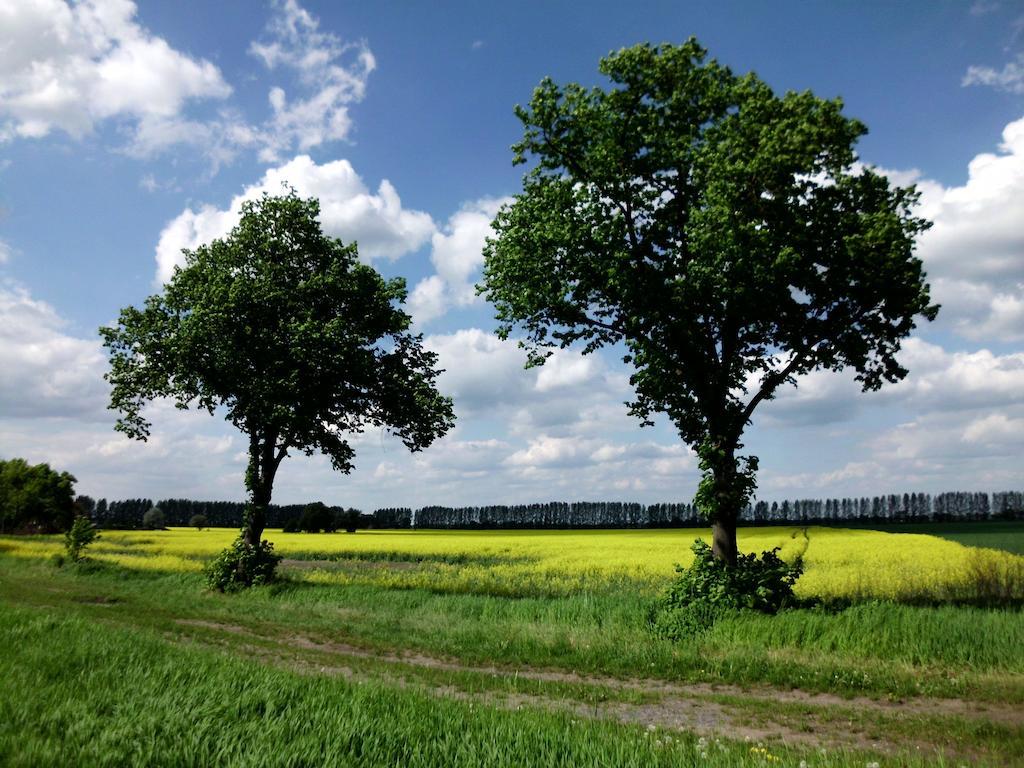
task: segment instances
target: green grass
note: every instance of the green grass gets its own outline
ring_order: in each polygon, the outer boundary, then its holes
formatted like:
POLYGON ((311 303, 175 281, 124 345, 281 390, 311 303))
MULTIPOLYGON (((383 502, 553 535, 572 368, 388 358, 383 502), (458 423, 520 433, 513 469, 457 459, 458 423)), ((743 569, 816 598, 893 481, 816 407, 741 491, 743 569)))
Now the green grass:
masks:
MULTIPOLYGON (((0 642, 6 650, 0 657, 0 763, 13 766, 57 765, 180 766, 316 765, 441 767, 478 766, 731 766, 775 764, 792 765, 811 756, 814 766, 862 766, 866 754, 836 751, 823 755, 811 750, 772 744, 761 748, 725 740, 710 748, 693 734, 660 732, 546 711, 477 704, 376 684, 354 683, 337 678, 303 676, 213 651, 172 645, 148 631, 114 628, 80 618, 51 616, 40 610, 0 607, 0 642)), ((888 760, 888 765, 934 765, 943 763, 907 756, 888 760)))

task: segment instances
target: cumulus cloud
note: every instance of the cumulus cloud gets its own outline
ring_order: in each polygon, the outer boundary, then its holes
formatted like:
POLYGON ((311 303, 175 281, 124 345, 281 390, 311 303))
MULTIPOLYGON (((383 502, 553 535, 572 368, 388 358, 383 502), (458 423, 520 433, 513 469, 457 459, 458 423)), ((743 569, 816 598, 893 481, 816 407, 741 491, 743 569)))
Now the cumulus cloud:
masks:
POLYGON ((480 301, 475 289, 475 281, 483 262, 483 250, 486 238, 492 234, 491 223, 499 208, 512 200, 506 197, 501 199, 486 198, 465 204, 460 210, 450 217, 445 227, 431 235, 431 259, 437 273, 420 281, 410 295, 410 311, 419 326, 445 314, 452 307, 464 307, 480 301))
POLYGON ((783 388, 775 400, 762 405, 754 420, 770 425, 802 426, 848 420, 860 414, 865 407, 895 405, 918 414, 1002 408, 1024 402, 1024 352, 997 354, 985 349, 972 352, 960 351, 952 352, 916 337, 905 340, 899 360, 910 372, 901 382, 884 386, 879 392, 863 393, 850 371, 838 373, 819 371, 801 377, 796 387, 783 388))
MULTIPOLYGON (((524 369, 525 354, 512 339, 506 340, 477 328, 467 328, 448 334, 436 334, 425 337, 424 346, 438 354, 440 367, 444 369, 439 381, 439 387, 454 398, 459 413, 515 413, 523 415, 514 419, 532 429, 549 408, 555 418, 547 426, 576 420, 581 405, 588 405, 621 395, 620 380, 608 372, 599 358, 583 355, 575 350, 557 350, 543 367, 524 369)), ((626 411, 620 403, 619 410, 626 411)))
POLYGON ((0 6, 0 142, 21 138, 40 138, 58 130, 78 139, 92 132, 100 122, 113 119, 127 137, 126 154, 144 159, 181 147, 190 147, 211 163, 211 174, 245 150, 256 151, 261 162, 280 162, 283 155, 347 138, 353 128, 349 108, 364 97, 369 76, 377 64, 366 41, 344 42, 335 34, 321 30, 319 20, 293 0, 276 0, 262 37, 250 45, 250 52, 271 76, 288 81, 268 87, 266 120, 249 118, 227 100, 233 91, 215 64, 179 51, 136 22, 137 8, 130 0, 86 0, 70 4, 62 0, 14 0, 0 6), (211 103, 221 105, 211 113, 187 113, 188 104, 211 103))
POLYGON ((78 338, 65 332, 66 323, 49 304, 35 299, 23 287, 8 282, 0 284, 0 411, 6 418, 71 417, 94 420, 104 415, 107 389, 102 377, 107 365, 99 340, 78 338))
POLYGON ((935 300, 944 305, 939 317, 939 324, 949 324, 959 335, 976 340, 1018 341, 1024 337, 1024 230, 1020 223, 1024 215, 1024 121, 1024 117, 1005 126, 997 153, 980 153, 969 163, 967 182, 961 186, 947 187, 926 179, 918 181, 922 192, 922 214, 935 224, 920 238, 919 251, 928 272, 935 300))
POLYGON ((161 284, 169 279, 175 267, 183 264, 182 248, 192 249, 228 233, 239 220, 243 201, 259 198, 263 193, 280 194, 285 184, 292 186, 303 197, 318 197, 321 207, 321 223, 325 232, 346 242, 358 241, 360 256, 370 260, 378 258, 394 259, 420 248, 435 230, 433 221, 427 213, 403 209, 398 193, 387 179, 381 182, 376 193, 372 193, 346 159, 318 165, 307 155, 300 155, 287 163, 268 170, 259 182, 246 188, 223 210, 211 205, 185 210, 166 225, 160 236, 156 251, 157 270, 156 281, 161 284))
POLYGON ((70 5, 60 0, 13 0, 0 6, 0 122, 0 138, 42 138, 56 129, 78 138, 92 131, 97 122, 110 118, 122 118, 138 125, 147 121, 176 118, 188 101, 225 98, 232 92, 217 67, 208 61, 192 57, 177 50, 136 22, 136 6, 127 0, 86 0, 70 5))

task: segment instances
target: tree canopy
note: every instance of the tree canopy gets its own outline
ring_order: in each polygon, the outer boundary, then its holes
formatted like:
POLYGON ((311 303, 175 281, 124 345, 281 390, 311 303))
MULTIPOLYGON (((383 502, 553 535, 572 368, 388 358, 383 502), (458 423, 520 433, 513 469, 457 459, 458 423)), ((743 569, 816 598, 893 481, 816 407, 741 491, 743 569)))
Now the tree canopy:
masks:
POLYGON ((335 469, 348 474, 353 467, 354 451, 347 437, 375 426, 391 431, 413 452, 424 448, 449 430, 454 420, 451 401, 436 390, 436 355, 422 347, 422 336, 410 333, 410 317, 400 306, 407 296, 404 279, 387 280, 357 258, 357 246, 323 235, 318 219, 319 202, 301 198, 293 191, 243 203, 240 223, 225 237, 185 253, 185 268, 177 268, 162 293, 148 297, 141 308, 125 307, 116 326, 99 329, 110 354, 111 408, 120 413, 116 429, 144 441, 151 431, 143 406, 157 398, 169 398, 180 408, 222 409, 226 419, 249 437, 246 482, 253 510, 244 535, 250 545, 258 543, 278 466, 290 451, 326 454, 335 469))
POLYGON ((15 458, 8 460, 0 460, 0 533, 21 530, 36 530, 46 532, 65 530, 71 525, 75 511, 73 486, 77 479, 69 473, 55 471, 46 463, 32 465, 23 459, 15 458))
POLYGON ((715 525, 715 556, 735 563, 735 519, 755 488, 756 457, 739 458, 740 438, 756 407, 798 376, 817 369, 853 368, 865 391, 907 375, 896 356, 918 317, 935 318, 921 262, 914 254, 915 239, 929 224, 914 214, 915 189, 892 185, 884 175, 859 163, 853 147, 867 127, 844 114, 842 101, 821 99, 809 92, 777 94, 754 74, 735 75, 692 39, 681 45, 640 45, 608 55, 599 65, 613 86, 605 90, 543 80, 527 106, 515 108, 525 134, 513 147, 515 164, 531 163, 520 194, 497 214, 486 250, 481 292, 495 305, 502 338, 521 328, 530 366, 542 364, 553 348, 582 343, 586 352, 615 345, 634 368, 632 413, 648 424, 655 413, 667 413, 682 439, 697 450, 705 476, 696 500, 715 525))

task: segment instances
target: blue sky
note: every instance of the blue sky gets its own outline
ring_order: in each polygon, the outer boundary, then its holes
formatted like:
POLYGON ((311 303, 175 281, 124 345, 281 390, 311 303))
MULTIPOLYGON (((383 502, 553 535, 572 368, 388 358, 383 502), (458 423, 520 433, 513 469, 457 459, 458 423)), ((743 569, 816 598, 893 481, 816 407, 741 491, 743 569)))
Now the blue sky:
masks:
POLYGON ((848 375, 816 374, 757 412, 746 445, 761 458, 760 497, 775 498, 920 490, 1021 488, 1024 481, 1024 5, 1019 2, 787 3, 590 3, 465 3, 163 2, 7 0, 0 12, 0 453, 47 462, 77 474, 80 490, 98 496, 241 498, 243 462, 241 438, 218 420, 154 405, 154 439, 142 446, 113 433, 96 328, 158 288, 180 251, 227 232, 241 199, 287 182, 323 201, 325 230, 360 244, 361 255, 387 275, 405 276, 416 323, 447 369, 441 386, 455 397, 459 423, 453 434, 414 457, 382 433, 358 437, 357 470, 348 477, 332 473, 323 458, 290 458, 280 473, 275 499, 287 503, 316 499, 365 507, 577 499, 690 500, 698 478, 694 459, 665 422, 643 431, 624 414, 628 373, 614 357, 563 353, 540 371, 521 371, 522 353, 494 338, 491 312, 473 294, 483 240, 496 207, 519 189, 521 169, 512 167, 509 146, 521 133, 511 108, 525 101, 542 77, 600 85, 596 62, 609 51, 641 41, 679 42, 693 35, 736 72, 755 71, 778 91, 812 89, 818 96, 839 97, 871 130, 858 147, 861 159, 923 189, 922 213, 936 222, 919 249, 943 312, 905 344, 909 379, 879 393, 860 395, 848 375))

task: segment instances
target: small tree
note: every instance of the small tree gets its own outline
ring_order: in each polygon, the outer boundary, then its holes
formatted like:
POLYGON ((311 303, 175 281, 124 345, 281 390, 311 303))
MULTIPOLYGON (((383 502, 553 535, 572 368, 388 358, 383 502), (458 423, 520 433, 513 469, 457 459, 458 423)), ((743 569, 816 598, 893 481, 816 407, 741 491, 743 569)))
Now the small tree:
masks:
POLYGON ((65 535, 65 548, 69 559, 73 562, 78 562, 84 559, 84 551, 91 544, 100 538, 100 534, 89 519, 83 516, 76 516, 65 535))
POLYGON ((200 531, 204 529, 202 528, 208 527, 208 520, 206 516, 202 514, 194 514, 189 520, 189 527, 193 527, 200 531))
POLYGON ((449 430, 454 420, 451 401, 436 391, 436 355, 423 348, 421 335, 410 334, 410 317, 399 307, 407 296, 404 279, 385 280, 371 267, 358 262, 356 246, 324 235, 318 222, 319 202, 290 193, 243 203, 240 223, 224 238, 185 252, 186 266, 175 270, 163 293, 149 297, 142 308, 124 308, 116 326, 99 329, 111 358, 111 407, 121 413, 115 429, 144 441, 151 428, 142 410, 154 398, 170 398, 182 409, 195 405, 212 413, 221 407, 227 420, 247 435, 249 459, 244 482, 249 495, 242 536, 244 546, 259 545, 278 467, 289 452, 324 453, 338 472, 350 473, 355 453, 345 436, 375 426, 390 430, 412 451, 422 450, 449 430))
POLYGON ((165 516, 161 509, 157 507, 152 507, 144 513, 142 520, 144 527, 151 529, 163 529, 165 526, 165 516))
POLYGON ((554 348, 582 342, 586 354, 608 345, 624 345, 636 397, 629 410, 648 425, 656 412, 668 415, 683 440, 697 451, 703 476, 695 501, 712 524, 714 557, 736 564, 736 519, 754 491, 757 457, 740 457, 741 438, 756 408, 797 376, 814 370, 853 367, 865 391, 907 375, 896 356, 918 317, 935 318, 920 260, 914 256, 915 237, 929 225, 911 213, 917 196, 913 188, 894 187, 878 172, 855 165, 854 142, 867 131, 863 124, 842 114, 842 103, 805 92, 777 95, 755 75, 736 76, 692 39, 681 46, 639 45, 607 56, 599 66, 614 86, 608 90, 542 81, 526 108, 515 109, 526 130, 514 148, 516 164, 534 161, 521 193, 498 213, 487 245, 481 291, 495 304, 501 338, 522 327, 529 365, 541 365, 554 348))

